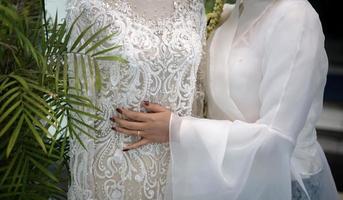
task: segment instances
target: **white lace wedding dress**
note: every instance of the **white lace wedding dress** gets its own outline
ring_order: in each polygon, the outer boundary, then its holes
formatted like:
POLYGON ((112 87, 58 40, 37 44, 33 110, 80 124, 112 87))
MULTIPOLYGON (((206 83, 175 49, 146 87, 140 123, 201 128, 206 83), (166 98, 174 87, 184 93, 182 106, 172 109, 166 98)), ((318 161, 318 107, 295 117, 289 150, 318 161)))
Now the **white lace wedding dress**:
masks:
POLYGON ((136 200, 141 199, 165 199, 168 168, 170 157, 168 144, 155 144, 147 145, 136 150, 125 152, 121 151, 124 145, 137 140, 136 138, 120 135, 111 129, 113 125, 109 118, 117 114, 116 107, 126 107, 138 111, 143 111, 140 105, 145 100, 159 103, 165 106, 169 106, 173 112, 183 116, 191 115, 193 101, 195 94, 197 70, 201 59, 204 40, 206 23, 204 9, 203 0, 71 0, 68 4, 67 20, 69 25, 78 16, 82 13, 72 37, 76 38, 85 28, 94 23, 91 32, 95 32, 110 23, 109 34, 117 32, 108 44, 100 47, 104 49, 114 44, 122 45, 114 53, 121 56, 127 60, 129 64, 122 64, 115 62, 104 61, 100 63, 100 67, 102 79, 102 89, 100 93, 89 93, 92 100, 103 110, 97 114, 104 117, 104 121, 88 121, 90 125, 96 127, 99 131, 95 133, 90 130, 90 134, 96 136, 96 141, 87 137, 81 137, 87 149, 86 151, 77 141, 71 141, 70 156, 71 183, 68 194, 68 199, 87 200, 94 199, 105 200, 128 199, 136 200))

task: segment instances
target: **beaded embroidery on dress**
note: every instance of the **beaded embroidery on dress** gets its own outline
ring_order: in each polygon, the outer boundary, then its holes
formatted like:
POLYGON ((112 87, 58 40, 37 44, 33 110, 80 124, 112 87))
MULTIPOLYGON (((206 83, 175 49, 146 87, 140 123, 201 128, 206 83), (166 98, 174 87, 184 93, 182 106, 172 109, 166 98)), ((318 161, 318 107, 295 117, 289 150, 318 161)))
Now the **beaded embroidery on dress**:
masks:
POLYGON ((120 55, 127 60, 128 64, 106 61, 99 62, 102 79, 102 89, 100 93, 88 92, 89 96, 102 111, 96 114, 103 116, 104 121, 91 121, 87 122, 98 129, 97 133, 89 132, 95 136, 96 140, 85 137, 81 137, 86 147, 87 151, 76 141, 70 140, 70 167, 72 178, 67 198, 74 200, 98 199, 105 200, 128 199, 165 199, 169 158, 169 146, 165 144, 150 144, 133 151, 122 152, 123 146, 139 139, 131 136, 124 136, 114 132, 110 127, 114 126, 108 118, 117 114, 115 110, 118 107, 126 107, 141 112, 141 102, 145 100, 162 104, 181 116, 191 115, 192 109, 192 103, 195 94, 197 70, 201 60, 203 46, 205 39, 206 17, 202 0, 162 0, 156 5, 156 9, 161 11, 159 15, 143 17, 147 9, 140 12, 139 7, 134 7, 134 0, 72 0, 68 2, 67 19, 69 24, 82 13, 76 28, 71 37, 76 38, 80 32, 93 23, 92 33, 105 26, 110 24, 109 34, 117 32, 106 46, 98 47, 104 49, 116 44, 122 46, 116 50, 115 54, 120 55), (158 7, 164 3, 166 7, 158 7))

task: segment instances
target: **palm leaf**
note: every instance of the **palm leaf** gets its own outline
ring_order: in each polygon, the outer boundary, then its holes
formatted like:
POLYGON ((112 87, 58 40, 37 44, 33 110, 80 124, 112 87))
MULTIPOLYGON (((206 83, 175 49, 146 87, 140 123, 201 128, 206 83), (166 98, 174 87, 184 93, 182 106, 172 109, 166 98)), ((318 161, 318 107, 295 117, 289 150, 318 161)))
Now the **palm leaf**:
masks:
POLYGON ((65 40, 63 46, 67 46, 70 41, 71 35, 74 30, 75 26, 79 20, 83 13, 82 11, 81 14, 74 19, 76 20, 73 20, 73 21, 67 32, 66 37, 65 35, 65 40))
POLYGON ((22 155, 19 155, 19 161, 16 166, 17 166, 13 173, 14 175, 11 182, 11 187, 15 186, 14 187, 14 190, 16 193, 21 185, 22 185, 21 182, 24 172, 25 174, 26 164, 25 160, 26 161, 24 157, 24 154, 20 154, 22 155))
MULTIPOLYGON (((0 113, 3 113, 5 109, 8 109, 8 105, 12 103, 13 103, 14 100, 17 100, 17 97, 22 93, 19 91, 15 92, 17 93, 12 94, 12 96, 7 99, 3 104, 0 109, 0 113)), ((5 96, 1 97, 4 98, 5 98, 5 96)), ((0 121, 1 123, 1 118, 0 121)))
POLYGON ((119 56, 99 56, 94 58, 98 60, 110 61, 114 61, 123 63, 127 63, 127 61, 121 57, 119 56))
POLYGON ((115 35, 118 33, 115 33, 117 32, 113 33, 103 38, 94 44, 93 46, 89 47, 85 53, 86 54, 90 53, 95 50, 97 50, 95 49, 102 45, 110 39, 115 35))
POLYGON ((7 179, 10 174, 10 173, 16 162, 18 157, 16 156, 14 156, 10 161, 9 165, 5 168, 7 168, 6 171, 1 180, 0 185, 3 185, 7 179))
MULTIPOLYGON (((12 88, 5 93, 1 96, 0 101, 1 102, 5 99, 10 95, 15 92, 19 89, 18 85, 17 87, 12 88)), ((0 112, 1 114, 1 110, 0 112)))
POLYGON ((43 138, 47 137, 49 138, 51 137, 51 133, 48 130, 42 123, 43 122, 41 122, 35 118, 36 117, 30 114, 32 113, 30 113, 25 110, 26 117, 27 115, 29 119, 33 122, 32 124, 38 127, 40 131, 44 136, 40 136, 43 138))
POLYGON ((81 66, 82 70, 83 80, 85 87, 85 91, 88 91, 88 86, 87 81, 88 83, 87 78, 86 64, 84 59, 85 58, 81 56, 80 58, 81 60, 81 66))
POLYGON ((88 31, 92 28, 94 24, 92 24, 90 25, 80 33, 80 34, 77 38, 72 45, 70 49, 70 53, 71 52, 79 45, 80 45, 81 40, 84 39, 84 38, 88 31))
MULTIPOLYGON (((109 27, 111 26, 109 25, 106 26, 100 29, 96 32, 84 42, 84 44, 77 50, 78 54, 80 52, 87 47, 93 42, 94 42, 95 39, 109 27)), ((89 51, 86 52, 86 53, 87 54, 89 51)))
POLYGON ((99 65, 96 60, 94 60, 94 64, 95 78, 95 85, 96 91, 100 92, 99 91, 101 90, 102 84, 100 69, 99 65))
MULTIPOLYGON (((86 137, 96 139, 89 131, 97 131, 94 127, 82 120, 86 117, 95 120, 102 120, 101 116, 97 116, 94 112, 100 111, 88 97, 86 92, 91 88, 100 91, 101 87, 101 75, 98 61, 126 62, 110 53, 121 46, 103 48, 115 33, 107 35, 108 26, 99 29, 93 33, 93 24, 82 30, 75 40, 71 37, 75 30, 78 20, 82 14, 75 19, 68 28, 65 21, 59 25, 57 18, 50 20, 40 18, 27 17, 28 12, 18 12, 18 7, 14 6, 10 0, 3 0, 4 4, 0 3, 0 24, 2 25, 0 33, 0 83, 0 126, 0 199, 65 199, 66 196, 60 188, 58 182, 62 169, 67 169, 69 145, 69 137, 75 138, 85 149, 86 147, 81 138, 86 137), (75 75, 69 74, 74 70, 75 75)), ((27 5, 34 6, 36 1, 26 1, 27 5)))
POLYGON ((42 165, 38 162, 35 160, 31 158, 28 159, 33 163, 34 167, 35 166, 44 174, 51 179, 57 182, 58 182, 58 179, 49 171, 42 165))
POLYGON ((83 116, 87 116, 93 119, 99 120, 103 120, 103 118, 97 115, 90 113, 80 110, 79 110, 75 108, 69 108, 69 110, 77 114, 79 114, 83 116))
POLYGON ((95 57, 99 55, 105 54, 121 47, 123 47, 121 45, 118 45, 111 47, 97 52, 97 53, 92 54, 91 57, 95 57))
MULTIPOLYGON (((23 110, 24 109, 20 108, 18 109, 17 109, 13 116, 13 117, 10 118, 10 119, 5 126, 1 129, 0 130, 0 137, 8 130, 17 119, 22 112, 23 110)), ((16 103, 8 110, 2 115, 0 119, 0 123, 13 111, 19 106, 21 102, 17 101, 19 102, 16 103)))
POLYGON ((74 125, 70 122, 68 124, 68 129, 71 137, 73 140, 73 137, 76 137, 77 140, 83 148, 87 150, 87 149, 85 145, 82 140, 78 134, 74 129, 74 125))
POLYGON ((29 91, 29 87, 27 83, 24 78, 21 77, 17 75, 10 75, 8 76, 16 80, 22 85, 24 90, 27 91, 29 91))
POLYGON ((43 120, 48 124, 54 127, 57 125, 52 121, 53 120, 48 119, 48 117, 34 107, 24 102, 25 109, 26 107, 28 111, 30 111, 36 115, 38 115, 36 116, 43 120))
POLYGON ((1 90, 5 90, 6 88, 11 86, 17 83, 17 81, 14 81, 10 82, 5 85, 1 86, 0 90, 1 88, 1 90))
POLYGON ((18 124, 16 125, 15 129, 10 138, 6 152, 6 155, 8 158, 16 142, 18 137, 23 124, 24 116, 25 115, 22 115, 19 120, 18 124))

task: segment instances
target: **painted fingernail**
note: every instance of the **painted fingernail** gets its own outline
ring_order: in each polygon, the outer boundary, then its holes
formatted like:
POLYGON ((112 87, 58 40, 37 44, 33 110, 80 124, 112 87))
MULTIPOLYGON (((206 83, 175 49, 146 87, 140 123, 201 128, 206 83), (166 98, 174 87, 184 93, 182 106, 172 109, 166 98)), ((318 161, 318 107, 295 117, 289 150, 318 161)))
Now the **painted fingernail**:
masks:
POLYGON ((149 101, 143 101, 144 103, 144 105, 149 106, 149 101))
POLYGON ((119 108, 117 108, 116 111, 121 114, 122 114, 122 110, 119 108))
POLYGON ((125 148, 121 151, 127 152, 129 149, 125 148))
POLYGON ((112 127, 112 130, 117 131, 117 128, 116 127, 112 127))
POLYGON ((114 117, 110 117, 110 120, 114 122, 115 122, 115 118, 114 117))

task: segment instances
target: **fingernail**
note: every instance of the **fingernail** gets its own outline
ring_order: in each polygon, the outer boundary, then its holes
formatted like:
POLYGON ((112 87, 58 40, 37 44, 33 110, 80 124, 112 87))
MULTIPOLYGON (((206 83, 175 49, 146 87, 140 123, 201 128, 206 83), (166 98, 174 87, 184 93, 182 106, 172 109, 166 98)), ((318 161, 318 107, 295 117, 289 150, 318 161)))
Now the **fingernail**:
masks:
POLYGON ((121 151, 127 152, 129 149, 125 148, 121 151))
POLYGON ((117 128, 116 127, 112 127, 112 130, 117 131, 117 128))
POLYGON ((111 117, 110 116, 110 120, 114 122, 115 122, 115 118, 111 117))
POLYGON ((149 101, 143 101, 144 103, 144 105, 149 106, 149 101))
POLYGON ((117 108, 116 111, 121 114, 122 114, 122 110, 119 108, 117 108))

